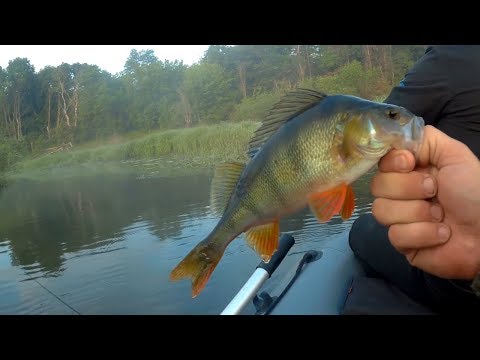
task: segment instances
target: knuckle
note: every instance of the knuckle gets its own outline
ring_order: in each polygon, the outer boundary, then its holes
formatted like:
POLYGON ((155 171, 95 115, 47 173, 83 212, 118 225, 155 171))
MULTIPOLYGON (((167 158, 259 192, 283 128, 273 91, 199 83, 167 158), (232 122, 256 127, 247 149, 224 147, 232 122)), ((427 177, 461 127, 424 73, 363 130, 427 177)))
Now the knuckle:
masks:
POLYGON ((389 228, 388 232, 388 236, 391 243, 393 247, 400 251, 402 249, 401 234, 401 229, 400 227, 395 225, 391 225, 389 228))
POLYGON ((378 190, 379 188, 379 177, 382 175, 380 174, 376 174, 372 179, 370 183, 370 192, 371 192, 373 196, 378 197, 380 194, 378 190))
POLYGON ((372 213, 376 220, 383 225, 387 225, 388 219, 388 212, 384 211, 386 210, 385 203, 385 199, 379 198, 378 198, 373 201, 372 206, 372 213))
POLYGON ((428 203, 421 201, 415 201, 412 206, 411 212, 410 213, 412 218, 413 218, 417 221, 430 221, 432 217, 432 216, 430 212, 430 206, 428 203))

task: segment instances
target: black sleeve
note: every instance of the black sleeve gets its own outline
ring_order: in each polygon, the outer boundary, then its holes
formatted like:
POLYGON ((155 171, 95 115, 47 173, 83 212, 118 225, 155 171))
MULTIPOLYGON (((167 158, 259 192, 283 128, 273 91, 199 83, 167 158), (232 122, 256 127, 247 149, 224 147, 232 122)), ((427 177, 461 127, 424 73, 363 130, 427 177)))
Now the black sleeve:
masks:
POLYGON ((402 106, 414 113, 415 115, 423 117, 425 124, 435 125, 442 110, 450 97, 450 93, 447 85, 448 65, 447 60, 442 58, 435 47, 429 47, 421 59, 419 59, 406 75, 399 85, 395 86, 387 98, 384 102, 402 106))

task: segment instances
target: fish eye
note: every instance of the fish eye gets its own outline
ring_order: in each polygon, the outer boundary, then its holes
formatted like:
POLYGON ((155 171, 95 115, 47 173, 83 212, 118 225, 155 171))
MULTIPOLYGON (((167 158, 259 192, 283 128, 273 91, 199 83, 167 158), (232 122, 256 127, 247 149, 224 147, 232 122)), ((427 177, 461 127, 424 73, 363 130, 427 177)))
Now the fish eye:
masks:
POLYGON ((399 113, 399 111, 393 108, 388 108, 387 111, 387 116, 391 119, 395 120, 398 119, 399 113))

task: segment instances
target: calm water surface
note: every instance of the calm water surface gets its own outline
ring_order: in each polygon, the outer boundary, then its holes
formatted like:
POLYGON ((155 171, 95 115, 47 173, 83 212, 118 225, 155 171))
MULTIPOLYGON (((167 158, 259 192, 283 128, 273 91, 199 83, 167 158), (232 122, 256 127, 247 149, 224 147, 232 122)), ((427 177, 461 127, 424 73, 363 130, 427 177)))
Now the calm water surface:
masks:
MULTIPOLYGON (((243 241, 243 234, 231 243, 203 292, 196 299, 190 299, 190 281, 168 282, 169 272, 192 247, 206 236, 219 219, 209 209, 211 173, 207 171, 197 175, 165 177, 158 173, 148 177, 143 166, 143 173, 124 175, 101 175, 68 177, 61 180, 19 180, 0 191, 0 314, 219 314, 253 272, 260 259, 243 241)), ((327 224, 319 224, 307 209, 281 221, 281 231, 290 233, 295 237, 296 243, 282 265, 267 283, 271 287, 280 284, 292 267, 294 255, 325 246, 329 239, 348 228, 359 214, 370 211, 372 199, 368 190, 369 173, 354 185, 357 206, 354 216, 344 223, 337 217, 327 224)))

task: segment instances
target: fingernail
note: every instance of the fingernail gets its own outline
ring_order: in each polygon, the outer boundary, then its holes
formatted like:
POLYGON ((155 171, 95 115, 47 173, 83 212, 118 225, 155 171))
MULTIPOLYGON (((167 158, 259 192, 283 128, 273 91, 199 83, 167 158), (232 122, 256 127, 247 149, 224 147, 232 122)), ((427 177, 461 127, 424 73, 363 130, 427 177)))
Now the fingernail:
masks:
POLYGON ((431 206, 430 210, 432 218, 437 221, 441 221, 442 219, 443 212, 441 207, 438 205, 435 204, 431 206))
POLYGON ((450 236, 450 228, 445 225, 439 225, 438 230, 438 234, 439 240, 443 241, 444 242, 448 241, 448 240, 450 236))
POLYGON ((425 193, 430 196, 433 196, 435 193, 435 188, 433 179, 430 177, 426 177, 423 181, 423 185, 425 193))
POLYGON ((398 170, 406 170, 408 165, 406 157, 403 155, 397 155, 394 160, 395 168, 398 170))

